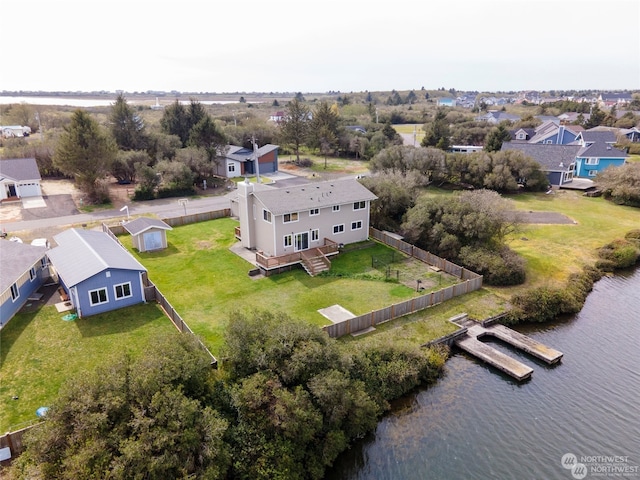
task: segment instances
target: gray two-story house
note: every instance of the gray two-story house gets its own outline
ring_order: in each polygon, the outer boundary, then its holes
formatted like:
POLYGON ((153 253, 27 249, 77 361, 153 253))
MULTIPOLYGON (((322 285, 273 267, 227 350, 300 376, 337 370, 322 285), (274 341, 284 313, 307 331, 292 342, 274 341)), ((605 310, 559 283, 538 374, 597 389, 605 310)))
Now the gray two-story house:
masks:
POLYGON ((232 214, 239 218, 240 226, 235 233, 245 248, 256 251, 256 263, 263 270, 279 269, 286 265, 301 264, 312 274, 328 268, 329 263, 327 257, 338 252, 340 245, 363 241, 368 239, 370 202, 378 198, 355 179, 318 182, 288 187, 276 188, 244 181, 239 183, 237 193, 231 201, 232 214))

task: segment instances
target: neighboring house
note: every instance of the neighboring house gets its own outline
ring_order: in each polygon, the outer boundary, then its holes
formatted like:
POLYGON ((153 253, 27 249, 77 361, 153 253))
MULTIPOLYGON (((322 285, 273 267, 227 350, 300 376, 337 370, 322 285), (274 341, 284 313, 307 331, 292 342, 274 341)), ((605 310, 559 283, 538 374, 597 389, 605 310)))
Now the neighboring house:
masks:
POLYGON ((511 142, 528 142, 535 134, 535 128, 521 128, 516 130, 510 130, 509 132, 511 136, 511 142))
POLYGON ((501 151, 514 150, 519 151, 535 160, 540 166, 542 171, 546 173, 549 183, 553 186, 560 186, 569 183, 573 180, 575 169, 576 156, 582 147, 577 145, 536 144, 527 143, 503 142, 501 151))
POLYGON ((0 328, 6 324, 23 306, 49 276, 46 259, 46 248, 7 240, 0 240, 0 328))
POLYGON ((529 143, 550 144, 558 144, 565 145, 575 142, 579 133, 585 129, 582 127, 571 125, 560 125, 556 119, 556 121, 551 120, 543 123, 535 129, 535 134, 529 141, 529 143))
POLYGON ((17 199, 25 197, 42 196, 40 181, 41 183, 41 178, 35 158, 21 158, 17 159, 12 159, 0 160, 0 201, 8 199, 17 199))
POLYGON ((252 176, 258 174, 266 174, 278 171, 278 145, 267 144, 258 148, 254 156, 254 151, 248 148, 230 145, 227 150, 225 156, 217 166, 217 174, 224 177, 230 178, 244 176, 252 176), (256 155, 258 160, 259 165, 256 165, 256 155))
POLYGON ((485 121, 492 124, 498 124, 504 121, 516 122, 520 120, 519 116, 511 114, 501 111, 490 111, 483 115, 479 116, 474 119, 477 121, 485 121))
POLYGON ((238 189, 231 199, 231 213, 239 218, 240 226, 235 232, 244 248, 257 251, 256 262, 265 271, 301 263, 311 275, 329 267, 328 256, 338 253, 338 246, 367 240, 369 233, 369 222, 370 202, 378 198, 355 179, 343 180, 327 181, 277 188, 245 181, 238 184, 238 189))
POLYGON ((568 123, 572 123, 576 122, 581 119, 585 122, 589 120, 592 114, 586 113, 570 112, 566 112, 561 114, 557 117, 561 122, 566 124, 568 123))
POLYGON ((623 166, 628 156, 626 151, 615 148, 616 136, 612 131, 588 130, 579 133, 576 142, 581 148, 576 155, 576 176, 581 177, 595 177, 598 173, 611 166, 616 167, 623 166))
POLYGON ((269 120, 278 123, 282 122, 285 118, 285 112, 283 111, 278 111, 269 116, 269 120))
POLYGON ((615 105, 622 105, 631 103, 633 99, 631 93, 627 92, 609 92, 605 93, 601 93, 598 98, 599 105, 606 107, 611 107, 615 105))
POLYGON ((640 131, 637 127, 633 127, 629 129, 620 129, 620 134, 625 136, 629 141, 636 143, 636 142, 640 142, 640 131))
POLYGON ((473 153, 482 151, 485 148, 481 146, 467 145, 453 145, 448 148, 448 152, 455 153, 473 153))
POLYGON ((0 130, 2 137, 7 138, 11 138, 28 137, 31 133, 31 128, 28 126, 14 125, 9 126, 0 126, 0 130))
POLYGON ((596 126, 588 131, 608 131, 612 132, 617 140, 623 140, 623 136, 627 140, 631 142, 640 142, 640 130, 636 127, 628 128, 623 128, 604 126, 596 126))
POLYGON ((140 217, 123 225, 125 229, 131 234, 133 247, 140 252, 159 250, 167 248, 167 243, 166 232, 173 228, 161 220, 147 217, 140 217))
POLYGON ((53 237, 58 245, 46 253, 61 285, 68 295, 79 317, 92 315, 144 302, 144 287, 146 283, 146 269, 126 250, 104 232, 78 229, 72 228, 53 237))
POLYGON ((456 106, 456 99, 452 98, 442 97, 444 98, 439 98, 437 101, 437 105, 439 106, 454 107, 456 106))

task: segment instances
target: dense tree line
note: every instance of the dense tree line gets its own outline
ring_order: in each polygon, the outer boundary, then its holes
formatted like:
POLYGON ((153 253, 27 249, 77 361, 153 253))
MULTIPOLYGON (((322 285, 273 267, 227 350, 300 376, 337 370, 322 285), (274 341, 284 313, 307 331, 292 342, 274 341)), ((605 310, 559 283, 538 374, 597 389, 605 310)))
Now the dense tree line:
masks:
POLYGON ((602 190, 604 197, 610 199, 614 202, 621 205, 627 205, 636 207, 640 207, 640 163, 625 163, 622 167, 608 168, 598 174, 596 180, 598 188, 602 190))
POLYGON ((225 336, 226 346, 221 370, 211 370, 209 359, 193 336, 176 334, 156 339, 140 358, 118 357, 111 363, 67 382, 50 408, 45 422, 25 436, 26 451, 15 463, 9 475, 14 479, 43 478, 59 479, 124 478, 166 479, 171 478, 242 479, 319 479, 342 451, 354 440, 373 430, 381 414, 388 409, 390 401, 439 376, 447 352, 416 347, 405 343, 377 338, 360 341, 356 350, 331 339, 318 328, 290 318, 282 313, 261 312, 232 314, 225 336))

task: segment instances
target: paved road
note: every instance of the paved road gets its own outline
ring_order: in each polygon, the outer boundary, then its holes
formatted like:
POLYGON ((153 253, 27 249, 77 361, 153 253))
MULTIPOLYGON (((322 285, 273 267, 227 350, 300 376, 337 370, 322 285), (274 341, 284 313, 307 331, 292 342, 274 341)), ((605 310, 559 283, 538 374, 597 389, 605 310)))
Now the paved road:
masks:
MULTIPOLYGON (((148 202, 132 202, 128 207, 130 216, 150 213, 154 213, 160 217, 173 217, 188 214, 200 213, 220 209, 229 208, 230 202, 226 196, 212 196, 195 199, 189 199, 185 206, 179 204, 176 198, 156 200, 148 202)), ((92 213, 80 213, 71 215, 12 222, 0 222, 0 227, 9 234, 13 231, 25 231, 76 224, 99 222, 114 218, 126 217, 126 211, 121 211, 117 209, 97 211, 92 213)))

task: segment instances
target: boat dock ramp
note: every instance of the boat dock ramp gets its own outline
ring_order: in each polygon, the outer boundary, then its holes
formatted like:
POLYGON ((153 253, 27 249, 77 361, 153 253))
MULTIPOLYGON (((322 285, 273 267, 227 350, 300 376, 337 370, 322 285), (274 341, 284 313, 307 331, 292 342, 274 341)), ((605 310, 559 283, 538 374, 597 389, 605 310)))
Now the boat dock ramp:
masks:
POLYGON ((560 361, 564 354, 531 338, 496 322, 500 318, 495 318, 479 322, 469 319, 467 314, 461 314, 448 320, 460 327, 458 331, 433 343, 443 343, 452 344, 503 372, 520 381, 529 379, 533 372, 532 368, 484 343, 479 339, 485 336, 491 336, 513 346, 550 365, 554 364, 560 361))

